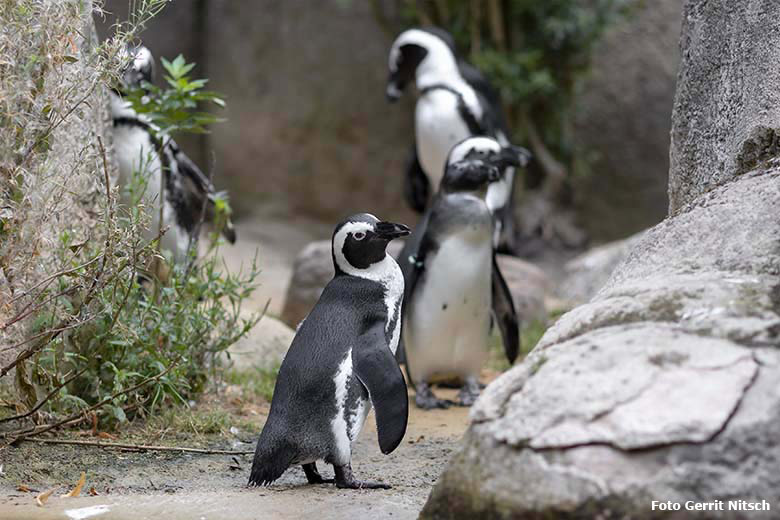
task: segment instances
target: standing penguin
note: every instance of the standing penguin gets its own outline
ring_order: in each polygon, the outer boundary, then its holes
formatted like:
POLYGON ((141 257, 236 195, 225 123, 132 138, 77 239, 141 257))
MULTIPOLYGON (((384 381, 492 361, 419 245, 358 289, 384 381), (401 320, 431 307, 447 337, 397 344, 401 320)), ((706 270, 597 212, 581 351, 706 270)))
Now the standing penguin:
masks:
MULTIPOLYGON (((408 83, 415 79, 419 95, 415 112, 415 125, 416 141, 407 166, 404 188, 404 194, 411 207, 421 213, 426 208, 431 195, 437 190, 444 171, 446 157, 455 144, 466 138, 480 135, 493 137, 503 146, 509 145, 508 134, 502 114, 499 95, 477 69, 457 58, 452 37, 444 30, 437 28, 414 28, 401 33, 392 45, 389 58, 389 76, 386 93, 390 102, 399 99, 408 83)), ((490 184, 486 201, 496 221, 494 241, 502 251, 512 252, 516 249, 513 203, 514 169, 509 167, 500 180, 490 184)))
MULTIPOLYGON (((196 241, 201 215, 206 223, 216 223, 216 198, 224 195, 216 192, 212 183, 189 157, 184 154, 173 139, 163 134, 144 116, 136 112, 122 97, 123 90, 140 87, 143 82, 152 82, 154 72, 154 58, 144 45, 128 50, 128 64, 123 73, 119 88, 110 92, 110 107, 113 123, 113 136, 114 148, 119 168, 119 184, 122 188, 122 203, 126 205, 136 203, 128 192, 127 187, 132 185, 137 174, 143 193, 141 199, 150 210, 151 222, 145 237, 150 240, 157 236, 159 225, 159 200, 163 199, 163 224, 170 227, 161 240, 160 249, 171 251, 175 263, 185 260, 189 246, 196 241), (160 195, 161 175, 164 180, 164 193, 160 195)), ((230 243, 234 243, 237 237, 232 223, 229 218, 222 225, 222 233, 230 243)))
POLYGON ((427 409, 450 406, 451 402, 438 399, 430 389, 430 383, 440 379, 458 378, 464 383, 458 395, 458 405, 472 405, 479 393, 478 373, 487 358, 491 325, 491 312, 500 329, 507 358, 512 363, 516 359, 519 348, 519 325, 511 295, 497 264, 492 241, 493 218, 485 199, 491 185, 500 181, 501 172, 510 166, 524 166, 529 154, 522 148, 502 146, 495 140, 487 137, 473 137, 458 143, 449 154, 445 173, 438 193, 399 256, 405 279, 403 334, 407 371, 415 387, 417 407, 427 409))
POLYGON ((405 381, 394 356, 400 337, 404 278, 397 263, 385 250, 389 241, 409 234, 409 227, 380 220, 369 214, 358 214, 347 218, 336 227, 331 241, 335 275, 325 288, 316 305, 300 325, 280 368, 268 417, 257 444, 249 484, 266 485, 278 479, 289 466, 302 463, 309 484, 325 482, 317 472, 316 461, 322 460, 334 466, 336 486, 340 488, 390 488, 388 484, 358 481, 352 476, 351 463, 352 445, 358 437, 371 406, 375 408, 380 450, 386 454, 392 452, 402 440, 407 425, 408 401, 405 381))

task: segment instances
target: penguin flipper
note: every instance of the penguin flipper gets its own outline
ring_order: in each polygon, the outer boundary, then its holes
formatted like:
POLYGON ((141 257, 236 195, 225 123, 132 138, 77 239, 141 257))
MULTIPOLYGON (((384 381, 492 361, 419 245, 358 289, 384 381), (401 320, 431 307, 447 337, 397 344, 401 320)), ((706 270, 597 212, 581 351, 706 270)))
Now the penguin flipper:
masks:
POLYGON ((387 345, 383 325, 375 326, 362 336, 358 345, 352 351, 353 366, 355 373, 368 392, 372 404, 375 409, 379 444, 382 453, 387 454, 393 451, 400 443, 405 433, 408 419, 408 400, 406 383, 399 366, 387 345))
POLYGON ((503 342, 505 353, 510 364, 513 364, 517 357, 520 349, 519 322, 515 309, 511 293, 506 282, 503 277, 500 270, 494 252, 492 262, 492 273, 491 277, 492 293, 492 309, 499 327, 503 342))
MULTIPOLYGON (((176 162, 178 171, 181 175, 181 185, 193 219, 199 220, 202 212, 205 222, 213 223, 216 217, 216 199, 217 193, 211 181, 202 171, 185 153, 181 151, 176 143, 171 139, 169 144, 176 162)), ((231 219, 227 218, 222 227, 221 232, 231 245, 236 242, 236 233, 231 219)))
POLYGON ((412 147, 406 166, 403 189, 404 196, 411 209, 419 213, 423 213, 427 205, 430 195, 430 183, 419 162, 415 143, 412 147))

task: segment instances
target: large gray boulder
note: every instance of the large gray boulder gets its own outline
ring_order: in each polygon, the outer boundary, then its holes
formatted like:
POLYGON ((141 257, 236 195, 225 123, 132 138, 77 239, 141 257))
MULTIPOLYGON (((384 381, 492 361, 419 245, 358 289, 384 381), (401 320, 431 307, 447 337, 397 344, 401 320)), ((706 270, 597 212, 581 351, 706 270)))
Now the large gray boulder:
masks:
POLYGON ((245 371, 255 369, 273 369, 279 367, 290 346, 295 335, 295 331, 279 320, 265 314, 246 336, 229 347, 225 356, 225 361, 230 368, 239 371, 245 371))
POLYGON ((579 304, 589 301, 605 285, 614 271, 641 239, 643 231, 630 237, 594 247, 576 257, 565 264, 565 276, 558 286, 558 294, 566 303, 579 304))
POLYGON ((690 144, 700 152, 694 161, 687 146, 673 148, 670 189, 673 215, 644 234, 594 299, 561 317, 524 361, 489 385, 472 411, 472 423, 462 448, 442 475, 422 513, 423 518, 667 518, 669 513, 652 509, 653 500, 680 502, 680 518, 693 516, 685 501, 767 500, 773 511, 729 511, 717 512, 717 518, 776 518, 780 500, 780 437, 776 434, 780 418, 780 230, 780 164, 766 147, 750 171, 741 171, 730 151, 749 149, 757 128, 778 126, 779 118, 768 120, 780 71, 780 62, 766 59, 766 46, 780 48, 780 4, 759 1, 688 0, 682 42, 683 61, 674 127, 700 133, 690 144), (741 105, 749 113, 736 116, 727 92, 739 99, 748 91, 763 97, 741 105), (710 71, 709 95, 686 97, 706 71, 710 71), (726 115, 736 122, 731 131, 701 133, 726 115), (712 163, 711 156, 733 161, 730 167, 712 163), (764 27, 760 35, 752 26, 760 18, 764 27), (725 15, 730 24, 716 22, 725 15))

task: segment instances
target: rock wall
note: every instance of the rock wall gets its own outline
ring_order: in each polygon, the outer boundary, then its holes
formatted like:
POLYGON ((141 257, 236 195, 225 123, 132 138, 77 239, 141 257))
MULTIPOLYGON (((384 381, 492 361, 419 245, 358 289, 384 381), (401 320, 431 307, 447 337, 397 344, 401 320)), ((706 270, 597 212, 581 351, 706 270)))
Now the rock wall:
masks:
POLYGON ((771 28, 779 10, 776 2, 709 2, 703 1, 686 2, 683 20, 682 58, 673 118, 669 188, 669 211, 673 214, 701 194, 756 168, 780 153, 780 138, 777 133, 780 109, 780 32, 771 28))
MULTIPOLYGON (((688 0, 681 44, 683 60, 673 121, 676 129, 689 128, 688 147, 673 146, 670 189, 674 214, 642 235, 603 289, 589 302, 562 316, 525 361, 490 384, 472 410, 472 423, 461 450, 448 465, 423 510, 422 518, 668 518, 670 513, 652 509, 652 501, 767 500, 771 511, 718 511, 717 518, 776 518, 780 502, 780 439, 775 433, 780 420, 780 235, 780 160, 767 147, 749 172, 723 154, 724 164, 709 155, 692 157, 693 150, 750 150, 757 128, 776 126, 780 118, 772 118, 775 94, 772 89, 780 64, 760 52, 780 35, 780 4, 752 0, 736 3, 725 0, 688 0), (728 129, 722 124, 728 99, 742 100, 743 114, 730 116, 739 123, 728 129), (699 84, 703 71, 718 71, 707 85, 699 84), (760 34, 753 29, 759 14, 764 27, 760 34), (729 41, 726 53, 714 40, 729 41), (691 95, 698 88, 706 90, 699 97, 691 95), (733 23, 727 30, 721 16, 733 23), (747 101, 748 92, 760 97, 747 101)), ((678 518, 695 517, 694 512, 683 509, 678 518)))

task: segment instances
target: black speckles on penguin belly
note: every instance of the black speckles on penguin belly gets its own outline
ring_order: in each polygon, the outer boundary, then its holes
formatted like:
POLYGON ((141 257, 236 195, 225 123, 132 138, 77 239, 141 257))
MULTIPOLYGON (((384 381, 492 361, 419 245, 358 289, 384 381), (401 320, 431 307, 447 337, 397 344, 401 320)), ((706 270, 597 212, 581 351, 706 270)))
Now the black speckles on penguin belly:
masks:
POLYGON ((448 303, 443 303, 441 309, 442 307, 442 311, 446 311, 448 307, 448 303))
POLYGON ((365 403, 364 406, 368 406, 367 400, 368 395, 365 389, 354 375, 349 377, 347 384, 347 395, 345 400, 344 413, 344 417, 347 427, 347 434, 351 441, 355 440, 351 438, 352 434, 355 429, 356 422, 362 420, 361 409, 361 403, 365 403))

